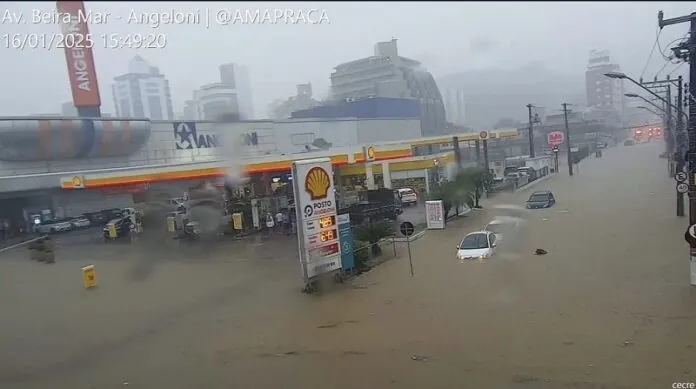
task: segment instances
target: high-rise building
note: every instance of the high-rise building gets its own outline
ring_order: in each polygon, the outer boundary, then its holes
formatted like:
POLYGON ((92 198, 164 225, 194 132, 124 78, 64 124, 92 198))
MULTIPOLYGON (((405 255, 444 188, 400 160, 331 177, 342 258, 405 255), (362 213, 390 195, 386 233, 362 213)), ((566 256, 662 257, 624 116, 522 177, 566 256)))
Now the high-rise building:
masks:
POLYGON ((284 100, 279 99, 270 104, 268 110, 268 116, 273 119, 286 119, 292 117, 292 112, 304 110, 321 105, 321 103, 313 98, 312 86, 310 82, 306 84, 300 84, 296 85, 296 95, 284 100))
POLYGON ((241 117, 237 91, 228 84, 222 83, 214 83, 201 86, 199 90, 194 91, 194 98, 192 104, 195 108, 195 119, 200 120, 216 120, 221 118, 222 116, 232 114, 241 117))
POLYGON ((611 63, 609 51, 605 50, 591 50, 586 73, 586 88, 587 106, 599 110, 613 110, 622 116, 625 108, 625 102, 623 80, 606 77, 604 74, 610 72, 620 72, 619 65, 611 63))
POLYGON ((464 126, 465 124, 465 96, 463 90, 455 88, 445 88, 442 92, 447 122, 457 125, 464 126))
POLYGON ((227 85, 228 89, 235 90, 237 97, 238 112, 241 118, 245 120, 249 120, 254 118, 253 103, 251 86, 249 74, 247 67, 232 63, 224 64, 219 67, 221 84, 227 85))
POLYGON ((442 97, 433 76, 421 67, 419 62, 398 55, 397 39, 385 42, 378 42, 374 47, 374 55, 369 57, 341 64, 335 67, 334 71, 331 75, 331 95, 334 100, 350 102, 359 99, 377 97, 418 100, 421 107, 421 127, 423 135, 437 135, 444 134, 446 123, 446 115, 442 97))
POLYGON ((113 99, 115 103, 116 115, 121 117, 148 118, 154 120, 173 120, 174 116, 169 82, 157 67, 152 66, 140 56, 136 55, 129 63, 128 73, 115 77, 112 86, 113 99))

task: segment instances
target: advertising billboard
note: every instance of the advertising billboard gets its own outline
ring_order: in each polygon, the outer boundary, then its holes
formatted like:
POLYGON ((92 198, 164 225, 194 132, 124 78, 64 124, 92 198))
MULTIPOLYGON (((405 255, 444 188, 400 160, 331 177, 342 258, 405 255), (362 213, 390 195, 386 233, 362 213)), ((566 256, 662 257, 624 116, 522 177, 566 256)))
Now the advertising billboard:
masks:
POLYGON ((301 265, 305 282, 319 275, 341 269, 341 247, 339 240, 337 217, 337 206, 335 197, 332 166, 329 158, 319 158, 292 162, 292 173, 298 225, 298 244, 301 265))
POLYGON ((70 15, 70 19, 60 17, 61 28, 65 43, 64 47, 73 99, 75 107, 97 107, 101 104, 92 49, 95 41, 91 37, 88 30, 86 14, 83 1, 56 1, 57 12, 62 15, 70 15))

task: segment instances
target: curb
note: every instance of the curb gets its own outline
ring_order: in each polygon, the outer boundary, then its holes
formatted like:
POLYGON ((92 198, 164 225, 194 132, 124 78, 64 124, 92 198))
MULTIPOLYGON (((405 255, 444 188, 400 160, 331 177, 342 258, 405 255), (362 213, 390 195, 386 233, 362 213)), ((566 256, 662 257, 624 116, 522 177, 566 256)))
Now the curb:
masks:
MULTIPOLYGON (((407 238, 408 237, 398 238, 393 238, 391 239, 395 242, 405 242, 409 241, 412 242, 422 237, 426 234, 428 230, 426 229, 425 229, 407 238)), ((384 240, 387 241, 389 240, 384 240)))
POLYGON ((43 236, 37 237, 32 239, 21 242, 4 248, 0 249, 0 253, 25 245, 43 238, 47 235, 43 236))

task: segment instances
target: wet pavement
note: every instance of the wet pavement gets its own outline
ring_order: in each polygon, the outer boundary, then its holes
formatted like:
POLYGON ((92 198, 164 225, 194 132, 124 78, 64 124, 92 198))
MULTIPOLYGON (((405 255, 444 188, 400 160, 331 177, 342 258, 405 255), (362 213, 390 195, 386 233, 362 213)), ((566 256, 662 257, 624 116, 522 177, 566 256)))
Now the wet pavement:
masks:
MULTIPOLYGON (((518 237, 517 255, 507 255, 508 249, 484 262, 460 262, 455 259, 455 246, 464 233, 482 228, 495 212, 488 207, 449 224, 445 231, 431 231, 412 245, 415 277, 411 279, 403 246, 399 256, 356 280, 314 297, 301 294, 300 270, 292 238, 282 242, 232 242, 185 245, 165 239, 150 239, 137 245, 67 245, 59 251, 56 264, 46 265, 28 260, 24 251, 11 251, 0 255, 0 387, 4 389, 63 388, 299 388, 532 388, 670 388, 673 382, 696 382, 696 288, 689 286, 688 249, 682 238, 688 221, 675 216, 674 181, 667 176, 660 143, 608 149, 603 158, 583 161, 577 176, 560 175, 537 185, 535 189, 552 189, 557 199, 556 207, 531 212, 518 237), (99 288, 87 291, 82 288, 79 266, 95 264, 99 288), (535 248, 544 248, 548 255, 533 256, 535 248)), ((499 196, 492 201, 523 203, 529 191, 499 196)))

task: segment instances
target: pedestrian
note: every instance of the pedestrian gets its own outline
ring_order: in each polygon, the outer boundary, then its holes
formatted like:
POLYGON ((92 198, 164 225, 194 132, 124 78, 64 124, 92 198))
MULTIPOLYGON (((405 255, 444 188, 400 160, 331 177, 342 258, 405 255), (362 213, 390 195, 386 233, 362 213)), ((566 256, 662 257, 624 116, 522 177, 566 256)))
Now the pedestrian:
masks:
POLYGON ((266 225, 269 235, 271 234, 273 229, 275 225, 274 218, 271 214, 270 212, 266 212, 265 219, 266 225))
POLYGON ((284 222, 284 215, 282 211, 280 210, 279 209, 275 216, 275 219, 276 229, 278 229, 280 233, 281 229, 282 230, 284 222))

